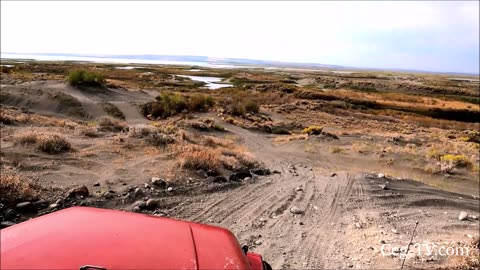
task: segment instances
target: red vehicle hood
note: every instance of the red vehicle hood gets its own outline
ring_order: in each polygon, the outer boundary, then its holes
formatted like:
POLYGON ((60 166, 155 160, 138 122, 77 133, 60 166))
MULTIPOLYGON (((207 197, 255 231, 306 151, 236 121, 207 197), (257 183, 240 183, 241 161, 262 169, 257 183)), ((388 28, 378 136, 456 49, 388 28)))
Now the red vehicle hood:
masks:
POLYGON ((230 231, 216 227, 171 219, 119 211, 84 207, 73 207, 33 219, 1 230, 1 269, 77 269, 85 265, 91 265, 100 266, 107 269, 250 269, 250 266, 235 237, 230 231))

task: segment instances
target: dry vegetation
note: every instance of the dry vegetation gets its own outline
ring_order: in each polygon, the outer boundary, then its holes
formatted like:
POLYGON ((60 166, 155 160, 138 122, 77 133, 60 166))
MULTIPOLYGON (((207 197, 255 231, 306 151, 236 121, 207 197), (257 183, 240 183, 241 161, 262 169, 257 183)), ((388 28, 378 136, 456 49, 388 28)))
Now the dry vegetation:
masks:
POLYGON ((29 131, 25 132, 16 134, 14 140, 16 144, 21 145, 34 145, 37 150, 50 154, 58 154, 66 152, 72 150, 71 145, 62 135, 53 133, 40 133, 33 131, 29 131))
POLYGON ((0 177, 0 203, 14 203, 24 201, 33 200, 38 198, 38 187, 26 178, 18 174, 13 170, 2 167, 0 177))

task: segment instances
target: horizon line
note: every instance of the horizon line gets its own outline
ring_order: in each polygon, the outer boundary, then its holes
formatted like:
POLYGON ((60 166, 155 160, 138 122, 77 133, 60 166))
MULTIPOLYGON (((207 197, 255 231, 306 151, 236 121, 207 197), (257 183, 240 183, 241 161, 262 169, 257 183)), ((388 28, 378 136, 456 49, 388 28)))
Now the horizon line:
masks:
MULTIPOLYGON (((211 58, 220 60, 236 60, 270 62, 270 65, 275 64, 303 65, 310 68, 344 69, 353 69, 362 70, 381 71, 404 72, 424 73, 445 74, 453 74, 473 76, 480 76, 480 70, 478 73, 472 72, 439 71, 425 70, 420 70, 405 68, 382 68, 370 67, 350 66, 334 64, 328 64, 313 62, 302 62, 290 61, 272 60, 249 58, 227 57, 221 57, 201 55, 183 54, 154 54, 150 53, 138 54, 134 53, 122 54, 107 54, 85 53, 64 53, 42 52, 4 52, 0 51, 0 54, 32 55, 59 55, 75 57, 87 57, 103 59, 104 58, 124 56, 161 56, 184 57, 198 57, 211 58)), ((173 62, 182 62, 179 60, 169 60, 173 62)), ((144 58, 144 60, 153 60, 151 59, 144 58)), ((46 60, 38 60, 42 62, 46 60)), ((249 63, 254 65, 256 63, 249 63)))

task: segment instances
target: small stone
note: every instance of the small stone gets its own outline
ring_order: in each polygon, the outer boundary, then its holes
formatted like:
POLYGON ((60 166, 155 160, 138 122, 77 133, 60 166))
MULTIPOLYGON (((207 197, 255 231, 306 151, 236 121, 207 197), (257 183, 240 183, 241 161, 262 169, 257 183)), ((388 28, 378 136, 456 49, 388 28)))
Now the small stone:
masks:
POLYGON ((304 190, 300 187, 298 187, 294 189, 296 190, 294 191, 300 192, 298 191, 302 191, 304 190))
POLYGON ((337 173, 333 173, 329 176, 332 177, 338 176, 337 175, 337 173))
POLYGON ((353 268, 355 266, 352 264, 348 264, 348 268, 353 268))
POLYGON ((203 178, 207 178, 208 176, 207 172, 203 170, 199 170, 197 171, 197 175, 198 175, 203 178))
POLYGON ((54 209, 59 207, 59 204, 54 203, 52 204, 51 204, 47 207, 50 209, 54 209))
POLYGON ((468 217, 468 213, 464 211, 461 211, 458 217, 458 220, 462 221, 467 219, 468 217))
POLYGON ((272 173, 275 174, 281 174, 281 172, 277 170, 273 170, 272 173))
POLYGON ((262 243, 262 241, 261 240, 257 240, 253 243, 256 245, 261 245, 262 243))
POLYGON ((114 196, 111 192, 107 191, 103 193, 102 196, 102 197, 106 199, 110 199, 114 197, 114 196))
POLYGON ((300 220, 299 225, 303 225, 305 224, 301 221, 300 220))
POLYGON ((144 209, 146 208, 146 204, 145 201, 139 201, 135 202, 133 206, 134 208, 137 207, 140 209, 144 209))
POLYGON ((358 222, 356 222, 355 225, 356 228, 361 229, 362 227, 362 225, 358 222))
POLYGON ((386 185, 377 185, 383 190, 387 190, 388 189, 386 185))
POLYGON ((145 183, 144 186, 144 188, 149 188, 149 184, 147 183, 145 183))
POLYGON ((380 240, 380 244, 386 244, 386 241, 384 240, 380 240))
POLYGON ((70 198, 80 196, 88 197, 89 195, 89 191, 87 187, 83 185, 83 186, 76 187, 71 189, 67 192, 67 197, 70 198))
POLYGON ((60 205, 63 201, 62 199, 58 199, 55 201, 55 205, 56 204, 60 205))
POLYGON ((474 237, 470 234, 467 234, 466 236, 471 239, 472 238, 474 237))
POLYGON ((245 176, 244 181, 249 181, 253 178, 249 177, 246 177, 245 176))
POLYGON ((101 183, 97 182, 92 185, 95 187, 97 187, 101 185, 99 184, 101 183))
POLYGON ((9 227, 17 224, 11 221, 2 221, 0 225, 1 228, 4 228, 9 227))
POLYGON ((304 211, 301 209, 295 206, 294 206, 290 208, 290 212, 293 214, 302 214, 304 211))
POLYGON ((378 178, 383 178, 386 176, 382 173, 379 173, 378 176, 378 178))
POLYGON ((134 191, 134 196, 143 196, 143 192, 140 188, 136 188, 134 191))
POLYGON ((173 187, 168 187, 167 190, 167 192, 169 192, 173 191, 173 187))
POLYGON ((399 234, 399 232, 395 229, 391 229, 391 232, 395 234, 399 234))
POLYGON ((469 215, 469 219, 470 218, 474 220, 478 220, 478 217, 474 215, 469 215))
POLYGON ((16 209, 20 210, 24 210, 29 208, 33 205, 32 204, 31 202, 21 202, 23 203, 19 203, 16 205, 16 209))
POLYGON ((166 182, 162 179, 158 177, 152 177, 151 180, 152 185, 155 186, 163 188, 166 186, 166 182))
POLYGON ((7 220, 15 217, 16 215, 16 214, 15 210, 11 209, 7 209, 4 213, 4 217, 3 218, 7 220))
POLYGON ((146 205, 145 205, 147 209, 152 210, 156 208, 158 204, 158 201, 154 199, 150 199, 146 201, 146 205))

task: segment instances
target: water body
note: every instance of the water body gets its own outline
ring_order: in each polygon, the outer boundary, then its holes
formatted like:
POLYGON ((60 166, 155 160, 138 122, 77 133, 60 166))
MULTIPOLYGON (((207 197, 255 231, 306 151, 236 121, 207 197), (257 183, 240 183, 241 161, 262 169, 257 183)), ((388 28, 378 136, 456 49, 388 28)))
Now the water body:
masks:
POLYGON ((222 79, 223 78, 217 77, 211 77, 197 76, 179 75, 175 75, 175 76, 188 78, 192 80, 199 81, 206 83, 206 85, 205 86, 210 89, 216 89, 224 87, 230 87, 234 85, 230 84, 220 83, 222 79))
POLYGON ((151 64, 170 65, 193 66, 197 66, 215 68, 221 68, 225 69, 230 68, 239 68, 240 66, 229 65, 221 64, 216 64, 205 62, 181 61, 152 60, 144 59, 130 59, 114 58, 92 57, 68 56, 45 55, 29 54, 19 54, 1 53, 1 59, 29 59, 41 61, 75 61, 86 62, 109 63, 119 63, 126 64, 130 63, 141 64, 151 64))

